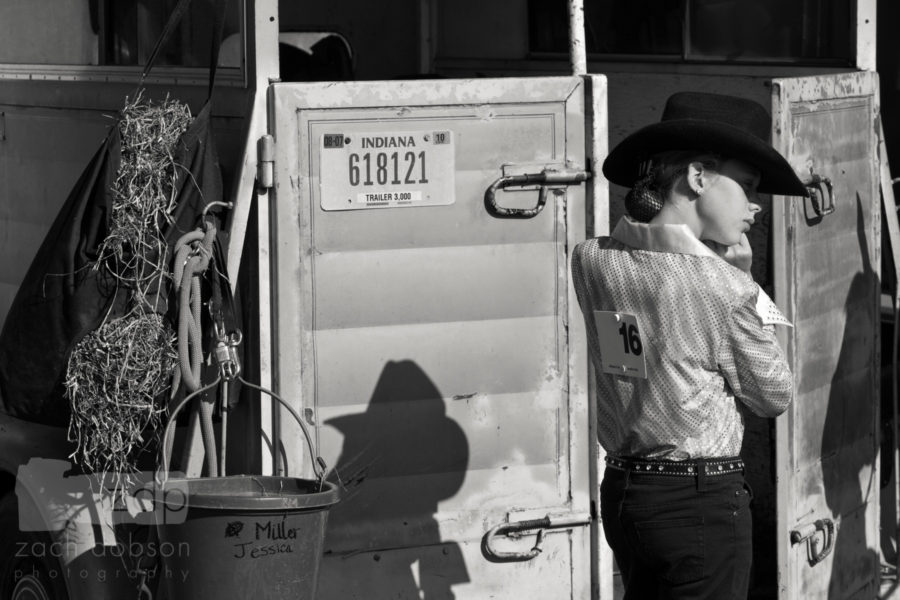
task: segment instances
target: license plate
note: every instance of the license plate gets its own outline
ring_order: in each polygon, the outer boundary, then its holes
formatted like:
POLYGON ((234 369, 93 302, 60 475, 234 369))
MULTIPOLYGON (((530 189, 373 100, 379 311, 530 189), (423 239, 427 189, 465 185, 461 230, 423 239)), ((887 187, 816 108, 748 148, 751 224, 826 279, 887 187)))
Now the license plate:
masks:
POLYGON ((447 130, 423 130, 402 132, 339 132, 323 134, 320 143, 320 204, 324 211, 448 205, 455 203, 455 150, 452 132, 447 130))

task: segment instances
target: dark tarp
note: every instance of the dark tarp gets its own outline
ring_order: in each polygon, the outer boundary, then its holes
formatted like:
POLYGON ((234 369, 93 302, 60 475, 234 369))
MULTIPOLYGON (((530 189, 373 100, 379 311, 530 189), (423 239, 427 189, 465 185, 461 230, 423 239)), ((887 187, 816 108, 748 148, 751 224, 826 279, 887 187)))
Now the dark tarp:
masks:
MULTIPOLYGON (((130 299, 130 290, 116 289, 115 281, 102 265, 95 269, 98 248, 107 234, 113 198, 112 187, 120 161, 119 127, 114 126, 71 192, 41 245, 16 295, 0 335, 0 392, 3 408, 10 415, 31 421, 63 426, 68 424, 70 412, 68 400, 64 397, 64 381, 69 353, 79 341, 104 321, 122 315, 130 299)), ((171 259, 175 242, 186 232, 197 228, 204 207, 210 202, 222 199, 222 180, 211 128, 211 109, 208 101, 181 138, 174 154, 175 164, 180 166, 175 184, 177 203, 172 216, 174 223, 163 230, 171 259)), ((170 301, 166 315, 174 319, 174 306, 170 301)), ((220 261, 215 267, 224 274, 224 265, 220 261)), ((169 300, 170 291, 165 289, 163 299, 169 300)), ((218 256, 224 255, 220 246, 218 256)))

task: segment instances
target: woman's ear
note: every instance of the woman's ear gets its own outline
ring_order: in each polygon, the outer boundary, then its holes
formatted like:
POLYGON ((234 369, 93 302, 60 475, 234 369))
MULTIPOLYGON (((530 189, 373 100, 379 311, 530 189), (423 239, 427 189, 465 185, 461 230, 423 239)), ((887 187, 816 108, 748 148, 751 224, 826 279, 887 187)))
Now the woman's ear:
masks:
POLYGON ((697 161, 693 161, 689 163, 686 174, 687 183, 692 192, 698 196, 704 192, 707 186, 707 171, 702 162, 697 161))

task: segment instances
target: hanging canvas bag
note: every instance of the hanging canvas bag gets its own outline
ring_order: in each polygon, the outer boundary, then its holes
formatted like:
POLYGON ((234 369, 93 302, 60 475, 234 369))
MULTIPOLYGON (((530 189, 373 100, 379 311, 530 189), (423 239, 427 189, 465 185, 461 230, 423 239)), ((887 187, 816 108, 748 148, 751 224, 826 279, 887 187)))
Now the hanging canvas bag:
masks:
MULTIPOLYGON (((66 367, 73 349, 84 337, 104 323, 125 315, 134 300, 134 290, 122 285, 114 274, 125 267, 101 255, 101 248, 110 231, 114 199, 113 188, 123 155, 119 123, 113 126, 67 198, 26 273, 0 333, 0 395, 3 410, 12 416, 45 424, 64 426, 69 423, 70 409, 65 394, 66 367)), ((159 228, 166 249, 159 252, 171 258, 176 241, 185 233, 196 228, 209 205, 222 199, 222 181, 211 125, 211 100, 223 27, 224 0, 216 0, 216 16, 210 54, 210 70, 207 101, 178 140, 173 156, 177 168, 173 184, 174 207, 159 228)), ((140 86, 151 70, 156 57, 190 4, 190 0, 179 0, 144 69, 140 86)), ((158 312, 173 321, 171 282, 162 277, 153 290, 159 299, 158 312)), ((221 233, 221 207, 206 211, 207 218, 215 220, 221 233)), ((216 240, 218 256, 223 256, 226 237, 220 233, 216 240)), ((221 260, 211 276, 227 278, 221 260)), ((217 282, 228 293, 228 283, 217 282)))

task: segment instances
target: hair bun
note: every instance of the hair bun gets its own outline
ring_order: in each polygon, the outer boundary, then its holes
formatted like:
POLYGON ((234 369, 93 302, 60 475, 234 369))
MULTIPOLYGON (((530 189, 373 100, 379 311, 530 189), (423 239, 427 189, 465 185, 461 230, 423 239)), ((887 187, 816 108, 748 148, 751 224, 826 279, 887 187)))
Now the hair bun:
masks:
POLYGON ((626 210, 631 217, 637 221, 642 222, 648 222, 654 218, 661 209, 663 205, 663 200, 658 192, 652 187, 655 179, 655 174, 652 170, 651 173, 639 179, 627 194, 624 201, 626 210))

